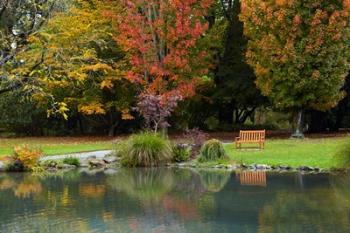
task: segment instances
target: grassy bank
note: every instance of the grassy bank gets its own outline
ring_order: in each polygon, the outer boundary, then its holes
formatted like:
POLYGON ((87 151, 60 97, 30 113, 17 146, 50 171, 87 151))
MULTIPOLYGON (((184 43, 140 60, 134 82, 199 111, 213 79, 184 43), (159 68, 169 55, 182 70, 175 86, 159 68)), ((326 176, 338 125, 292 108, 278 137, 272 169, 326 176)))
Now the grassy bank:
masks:
POLYGON ((0 138, 0 157, 12 154, 13 147, 18 145, 27 144, 32 147, 39 148, 43 151, 45 155, 51 155, 71 153, 111 149, 113 142, 110 138, 92 137, 42 137, 34 138, 0 138))
POLYGON ((237 151, 233 144, 226 144, 225 149, 231 159, 238 163, 251 164, 281 165, 287 165, 292 167, 309 166, 323 168, 330 168, 337 167, 337 162, 334 155, 340 151, 344 146, 350 142, 350 137, 344 137, 340 138, 311 139, 299 140, 293 140, 289 139, 279 140, 267 140, 265 150, 260 151, 248 150, 237 151))

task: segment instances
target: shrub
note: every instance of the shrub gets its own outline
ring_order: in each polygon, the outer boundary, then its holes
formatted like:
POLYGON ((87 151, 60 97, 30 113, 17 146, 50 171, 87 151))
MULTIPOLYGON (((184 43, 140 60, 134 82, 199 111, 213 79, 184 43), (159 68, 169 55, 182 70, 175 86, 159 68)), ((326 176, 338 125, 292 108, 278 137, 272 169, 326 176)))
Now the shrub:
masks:
POLYGON ((172 161, 175 162, 183 162, 189 160, 189 159, 191 155, 191 148, 188 146, 184 144, 178 144, 173 146, 173 156, 172 161))
POLYGON ((127 166, 133 166, 131 167, 139 166, 143 167, 156 166, 160 165, 171 160, 172 156, 172 148, 169 140, 166 139, 155 133, 146 132, 131 136, 121 144, 120 148, 117 148, 117 152, 121 157, 121 161, 122 165, 127 166))
POLYGON ((207 129, 211 131, 213 131, 217 130, 220 124, 220 122, 216 117, 212 116, 210 117, 209 117, 205 120, 204 124, 205 124, 207 129))
POLYGON ((210 140, 204 143, 200 151, 200 155, 199 162, 214 161, 218 160, 219 159, 225 159, 228 157, 227 156, 224 149, 222 144, 219 140, 213 139, 210 140))
POLYGON ((42 151, 38 149, 33 149, 31 148, 27 145, 22 145, 24 146, 19 146, 14 148, 14 153, 12 157, 13 161, 13 162, 8 165, 8 170, 12 171, 16 171, 31 170, 38 165, 38 161, 39 159, 42 155, 42 151))
POLYGON ((80 165, 80 162, 78 158, 72 157, 68 157, 64 159, 63 162, 64 164, 75 165, 77 167, 81 166, 80 165))
POLYGON ((191 153, 191 157, 196 157, 198 154, 200 150, 200 149, 208 136, 205 132, 202 131, 197 128, 193 128, 186 131, 185 135, 184 133, 184 138, 188 141, 193 144, 192 146, 191 153))

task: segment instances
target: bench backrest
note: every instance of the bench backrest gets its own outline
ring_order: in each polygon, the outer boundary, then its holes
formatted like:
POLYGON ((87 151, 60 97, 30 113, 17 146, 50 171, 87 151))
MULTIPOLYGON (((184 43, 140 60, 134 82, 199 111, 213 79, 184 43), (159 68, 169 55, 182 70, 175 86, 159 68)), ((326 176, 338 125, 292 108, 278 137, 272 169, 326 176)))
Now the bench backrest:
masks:
POLYGON ((265 130, 257 130, 253 131, 240 131, 240 140, 245 141, 259 141, 264 138, 265 138, 265 130))

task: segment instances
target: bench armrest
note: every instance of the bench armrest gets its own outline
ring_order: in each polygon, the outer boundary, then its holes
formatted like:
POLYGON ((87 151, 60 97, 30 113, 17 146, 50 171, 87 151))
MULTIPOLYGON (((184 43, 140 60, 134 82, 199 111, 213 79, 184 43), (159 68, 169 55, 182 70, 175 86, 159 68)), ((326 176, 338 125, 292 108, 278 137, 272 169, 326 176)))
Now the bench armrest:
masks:
POLYGON ((239 141, 240 137, 235 137, 235 141, 239 141))

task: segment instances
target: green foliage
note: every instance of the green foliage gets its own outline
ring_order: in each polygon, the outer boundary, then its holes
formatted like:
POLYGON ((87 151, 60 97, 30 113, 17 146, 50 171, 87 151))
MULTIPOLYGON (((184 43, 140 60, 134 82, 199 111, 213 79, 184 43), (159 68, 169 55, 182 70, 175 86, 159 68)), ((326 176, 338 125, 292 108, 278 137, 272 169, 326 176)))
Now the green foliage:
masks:
POLYGON ((63 162, 64 164, 75 165, 77 167, 81 166, 80 165, 80 162, 78 158, 72 157, 68 157, 64 159, 63 162))
POLYGON ((191 155, 191 148, 188 146, 181 144, 177 145, 174 145, 173 148, 173 156, 172 161, 175 162, 183 162, 188 161, 191 155))
POLYGON ((269 97, 276 107, 284 109, 296 109, 311 108, 319 110, 326 110, 337 105, 338 101, 343 98, 343 94, 340 90, 344 83, 345 76, 349 70, 350 46, 350 12, 348 1, 338 0, 331 1, 317 0, 308 1, 296 0, 290 3, 286 1, 276 1, 242 0, 242 11, 240 18, 244 24, 244 31, 249 40, 248 45, 248 50, 246 54, 247 62, 253 67, 257 77, 256 84, 265 96, 269 97))
POLYGON ((222 143, 219 140, 213 139, 206 141, 203 145, 200 151, 200 153, 199 162, 203 162, 214 161, 227 158, 227 156, 222 143))
POLYGON ((122 143, 116 150, 117 154, 121 156, 121 161, 122 165, 134 167, 138 166, 143 167, 158 166, 163 164, 171 160, 172 156, 172 149, 170 141, 157 134, 149 132, 143 132, 145 133, 136 134, 131 136, 122 143))
POLYGON ((212 116, 210 117, 209 117, 205 120, 204 124, 206 125, 207 129, 213 131, 217 129, 218 129, 220 122, 216 117, 212 116))

